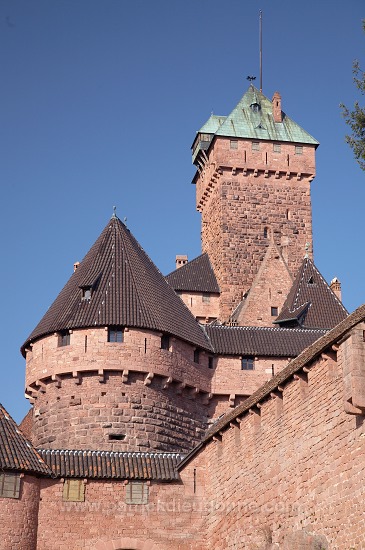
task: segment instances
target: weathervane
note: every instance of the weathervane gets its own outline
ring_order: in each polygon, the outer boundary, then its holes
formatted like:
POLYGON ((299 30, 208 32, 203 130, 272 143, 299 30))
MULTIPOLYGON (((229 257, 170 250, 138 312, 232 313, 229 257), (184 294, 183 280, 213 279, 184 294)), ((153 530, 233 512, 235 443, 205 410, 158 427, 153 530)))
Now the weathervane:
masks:
POLYGON ((116 218, 117 217, 116 214, 116 208, 118 207, 114 206, 113 207, 113 213, 112 218, 116 218))
POLYGON ((256 77, 254 76, 247 76, 247 80, 251 81, 249 82, 252 83, 255 79, 256 81, 256 77))

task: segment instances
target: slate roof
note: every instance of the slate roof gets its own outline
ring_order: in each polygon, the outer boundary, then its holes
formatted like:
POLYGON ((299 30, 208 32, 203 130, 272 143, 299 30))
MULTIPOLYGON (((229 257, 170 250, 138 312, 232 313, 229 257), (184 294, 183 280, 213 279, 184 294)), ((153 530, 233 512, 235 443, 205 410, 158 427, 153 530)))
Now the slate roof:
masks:
POLYGON ((365 305, 362 305, 350 315, 335 327, 307 348, 298 356, 294 359, 290 361, 288 365, 268 381, 242 403, 219 418, 207 432, 202 442, 195 447, 181 462, 178 466, 178 470, 181 470, 205 445, 210 440, 217 434, 229 426, 232 421, 246 413, 256 405, 265 399, 270 397, 271 393, 281 386, 304 367, 312 362, 322 353, 331 346, 342 339, 355 325, 365 320, 365 305))
POLYGON ((223 355, 239 355, 295 357, 304 349, 320 338, 327 331, 321 330, 293 329, 262 327, 236 327, 213 325, 208 325, 205 329, 210 340, 215 353, 223 355))
POLYGON ((207 292, 208 293, 221 293, 212 267, 207 253, 203 253, 203 254, 184 265, 166 276, 166 279, 175 291, 207 292))
POLYGON ((28 473, 47 475, 51 475, 51 472, 38 453, 27 440, 19 429, 16 423, 4 408, 0 404, 0 470, 7 470, 28 473))
POLYGON ((282 113, 282 123, 274 123, 272 111, 272 101, 251 84, 247 91, 230 114, 226 117, 219 117, 212 115, 199 131, 199 133, 213 133, 218 136, 232 137, 297 143, 318 146, 319 142, 284 113, 282 113), (254 112, 250 106, 255 103, 259 104, 260 108, 258 112, 254 112), (223 119, 223 123, 219 124, 223 119))
POLYGON ((310 258, 305 258, 303 262, 281 311, 274 323, 282 326, 295 325, 305 328, 316 328, 331 329, 347 317, 348 313, 344 306, 331 289, 313 263, 310 258))
POLYGON ((127 326, 155 330, 169 334, 190 342, 204 349, 209 349, 209 345, 202 330, 193 315, 176 294, 127 228, 117 217, 113 216, 99 237, 27 340, 22 349, 31 341, 47 334, 68 329, 83 328, 99 326, 127 326), (91 300, 82 299, 82 288, 91 288, 91 300))
POLYGON ((148 480, 171 481, 178 480, 177 467, 185 455, 174 453, 121 452, 103 451, 59 450, 51 450, 39 449, 39 453, 52 471, 55 477, 106 479, 148 480))

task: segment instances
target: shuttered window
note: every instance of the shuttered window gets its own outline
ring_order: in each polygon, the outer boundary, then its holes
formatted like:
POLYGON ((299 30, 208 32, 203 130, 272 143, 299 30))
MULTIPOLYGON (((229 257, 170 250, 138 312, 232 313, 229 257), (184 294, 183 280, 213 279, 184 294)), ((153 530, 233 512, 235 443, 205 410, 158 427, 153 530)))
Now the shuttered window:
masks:
POLYGON ((67 479, 64 481, 63 492, 63 501, 80 502, 85 502, 85 485, 82 479, 67 479))
POLYGON ((7 498, 11 498, 18 499, 20 494, 20 474, 14 473, 2 473, 0 476, 0 497, 7 498))
POLYGON ((148 504, 149 489, 147 483, 139 482, 130 482, 126 487, 126 504, 148 504))

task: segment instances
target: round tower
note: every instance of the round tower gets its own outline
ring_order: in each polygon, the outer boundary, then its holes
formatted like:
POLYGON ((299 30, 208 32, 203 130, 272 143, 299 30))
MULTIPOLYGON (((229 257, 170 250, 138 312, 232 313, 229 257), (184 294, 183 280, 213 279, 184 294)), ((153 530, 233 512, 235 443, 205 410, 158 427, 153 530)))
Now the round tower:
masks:
POLYGON ((122 222, 114 215, 82 262, 75 267, 71 278, 22 347, 22 352, 26 359, 26 390, 33 404, 33 444, 47 448, 71 448, 78 449, 187 451, 200 440, 206 425, 211 372, 209 368, 210 344, 194 317, 166 281, 122 222))

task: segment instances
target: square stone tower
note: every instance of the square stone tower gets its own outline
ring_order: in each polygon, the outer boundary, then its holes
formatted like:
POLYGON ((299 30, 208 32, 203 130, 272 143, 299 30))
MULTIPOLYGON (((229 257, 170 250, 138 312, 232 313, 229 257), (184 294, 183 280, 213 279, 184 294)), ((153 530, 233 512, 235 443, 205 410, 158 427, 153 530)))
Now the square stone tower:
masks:
MULTIPOLYGON (((251 84, 247 91, 228 117, 212 115, 198 132, 193 144, 193 162, 197 169, 193 182, 196 186, 196 197, 197 209, 202 213, 202 251, 208 254, 220 287, 220 319, 226 322, 250 289, 270 244, 277 246, 292 276, 296 274, 306 252, 311 256, 312 246, 312 226, 310 184, 315 175, 315 151, 319 143, 281 110, 281 95, 277 91, 271 101, 251 84)), ((284 303, 276 303, 279 310, 284 303)), ((283 302, 286 295, 283 288, 283 302)))

